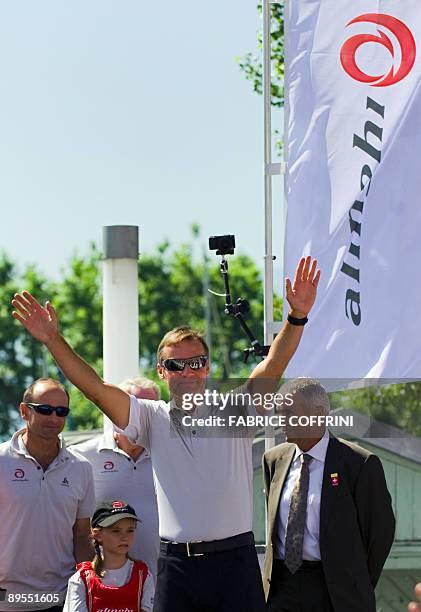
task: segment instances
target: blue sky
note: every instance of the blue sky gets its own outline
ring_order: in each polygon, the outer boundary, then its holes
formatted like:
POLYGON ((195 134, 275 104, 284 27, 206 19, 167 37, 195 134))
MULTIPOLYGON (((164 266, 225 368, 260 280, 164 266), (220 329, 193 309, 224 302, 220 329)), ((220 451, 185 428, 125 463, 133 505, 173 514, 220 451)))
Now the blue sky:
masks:
MULTIPOLYGON (((141 251, 150 251, 166 237, 175 245, 189 238, 189 225, 194 221, 201 223, 204 236, 221 233, 236 233, 238 248, 252 255, 258 263, 263 263, 264 243, 263 194, 263 101, 251 88, 235 62, 235 56, 257 50, 257 31, 260 26, 255 0, 217 0, 211 3, 136 2, 132 0, 19 1, 2 4, 0 11, 1 100, 0 189, 2 216, 0 247, 21 265, 32 261, 46 274, 58 278, 62 267, 76 250, 83 255, 91 239, 101 246, 102 226, 116 224, 140 225, 141 251)), ((278 215, 275 219, 275 252, 280 256, 281 234, 278 215)), ((275 189, 275 208, 281 205, 280 178, 275 189)))

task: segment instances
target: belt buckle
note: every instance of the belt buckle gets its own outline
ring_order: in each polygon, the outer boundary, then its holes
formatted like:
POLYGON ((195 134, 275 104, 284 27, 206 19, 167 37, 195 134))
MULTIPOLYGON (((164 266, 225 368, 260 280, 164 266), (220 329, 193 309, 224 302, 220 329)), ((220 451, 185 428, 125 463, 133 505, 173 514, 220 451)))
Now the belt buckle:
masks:
POLYGON ((204 553, 191 553, 190 550, 190 545, 196 543, 200 543, 203 541, 194 541, 190 542, 186 542, 187 554, 188 557, 204 556, 204 553))

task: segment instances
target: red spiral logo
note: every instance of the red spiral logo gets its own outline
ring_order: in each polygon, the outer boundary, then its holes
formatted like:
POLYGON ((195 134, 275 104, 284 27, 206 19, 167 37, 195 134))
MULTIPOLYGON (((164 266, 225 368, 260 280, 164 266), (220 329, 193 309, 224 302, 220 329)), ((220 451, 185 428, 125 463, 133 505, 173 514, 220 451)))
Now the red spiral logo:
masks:
POLYGON ((416 43, 410 30, 401 20, 386 14, 367 13, 353 19, 346 25, 362 22, 374 23, 387 29, 396 37, 400 47, 400 63, 396 70, 396 51, 392 41, 386 33, 381 30, 377 29, 377 34, 361 34, 353 36, 345 41, 341 49, 340 58, 342 66, 347 74, 357 81, 369 84, 375 87, 384 87, 392 85, 404 79, 412 69, 416 56, 416 43), (393 64, 389 72, 382 75, 368 75, 359 68, 355 60, 356 53, 360 46, 369 42, 379 43, 390 52, 393 64))

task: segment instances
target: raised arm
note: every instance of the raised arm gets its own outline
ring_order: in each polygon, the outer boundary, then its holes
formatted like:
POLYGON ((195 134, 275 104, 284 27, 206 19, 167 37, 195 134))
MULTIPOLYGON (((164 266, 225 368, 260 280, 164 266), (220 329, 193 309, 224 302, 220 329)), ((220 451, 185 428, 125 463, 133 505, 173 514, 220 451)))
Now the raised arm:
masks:
POLYGON ((43 343, 47 348, 68 380, 72 382, 85 396, 99 407, 119 428, 123 429, 128 425, 130 404, 129 395, 117 387, 104 382, 87 362, 75 353, 60 333, 57 315, 52 305, 47 301, 44 308, 29 292, 25 291, 20 294, 16 293, 11 303, 15 309, 12 313, 13 317, 19 321, 33 337, 43 343))
MULTIPOLYGON (((281 377, 298 346, 303 332, 304 327, 292 324, 286 321, 281 330, 275 338, 265 359, 258 364, 249 377, 250 381, 261 379, 264 391, 275 391, 281 377)), ((293 284, 288 277, 285 282, 286 297, 291 309, 288 314, 298 319, 306 318, 315 301, 320 275, 320 270, 316 271, 317 262, 309 256, 301 259, 297 267, 293 284)))

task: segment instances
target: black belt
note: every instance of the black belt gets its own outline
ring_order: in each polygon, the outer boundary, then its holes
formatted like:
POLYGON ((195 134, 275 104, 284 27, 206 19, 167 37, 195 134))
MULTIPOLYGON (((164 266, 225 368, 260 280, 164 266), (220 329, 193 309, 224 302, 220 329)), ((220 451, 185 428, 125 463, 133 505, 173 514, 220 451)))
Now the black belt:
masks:
POLYGON ((160 545, 160 550, 167 553, 185 554, 190 557, 195 556, 204 556, 202 555, 218 552, 223 552, 250 545, 254 545, 254 537, 252 532, 246 532, 235 536, 219 540, 207 541, 198 541, 182 543, 171 542, 166 540, 161 540, 160 545))
MULTIPOLYGON (((297 569, 314 569, 318 568, 322 566, 322 562, 320 561, 303 560, 299 568, 297 569)), ((287 570, 287 566, 285 564, 284 560, 275 558, 273 563, 276 563, 286 568, 287 570)))

